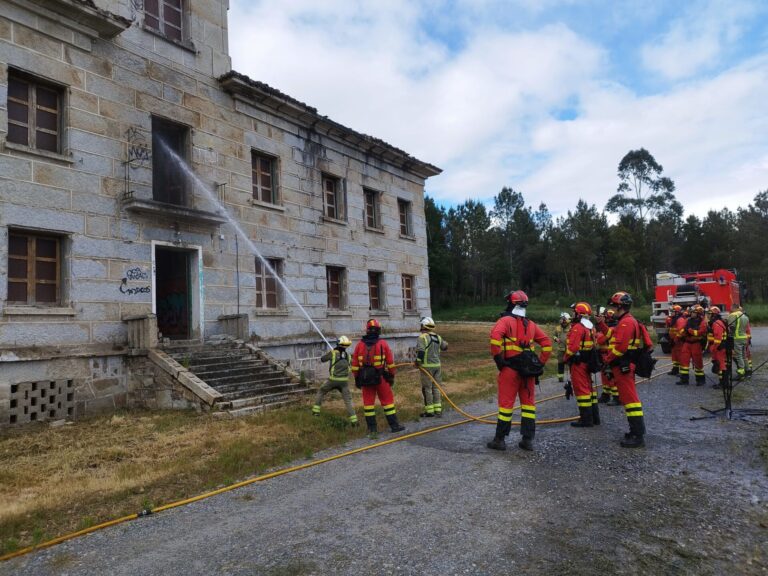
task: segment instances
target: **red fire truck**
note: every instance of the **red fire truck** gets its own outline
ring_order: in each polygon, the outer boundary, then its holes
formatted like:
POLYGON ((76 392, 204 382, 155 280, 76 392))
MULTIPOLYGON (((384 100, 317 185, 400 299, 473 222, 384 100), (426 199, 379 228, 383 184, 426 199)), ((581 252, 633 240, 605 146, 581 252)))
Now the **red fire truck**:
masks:
POLYGON ((712 271, 677 274, 668 272, 659 272, 656 276, 655 298, 652 304, 652 311, 651 320, 663 352, 668 353, 672 350, 665 321, 670 311, 671 306, 678 304, 685 308, 699 303, 705 308, 718 305, 723 315, 727 315, 733 304, 741 305, 740 285, 736 278, 736 270, 728 269, 717 269, 712 271))

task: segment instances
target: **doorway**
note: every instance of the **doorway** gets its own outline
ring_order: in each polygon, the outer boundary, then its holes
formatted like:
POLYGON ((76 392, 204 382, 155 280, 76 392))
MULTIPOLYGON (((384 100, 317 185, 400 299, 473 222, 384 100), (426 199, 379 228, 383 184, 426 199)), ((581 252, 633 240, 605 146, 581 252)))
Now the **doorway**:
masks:
POLYGON ((163 337, 176 340, 183 339, 190 339, 191 335, 192 313, 192 294, 190 276, 192 253, 186 250, 156 246, 154 267, 155 271, 155 305, 158 328, 163 337))

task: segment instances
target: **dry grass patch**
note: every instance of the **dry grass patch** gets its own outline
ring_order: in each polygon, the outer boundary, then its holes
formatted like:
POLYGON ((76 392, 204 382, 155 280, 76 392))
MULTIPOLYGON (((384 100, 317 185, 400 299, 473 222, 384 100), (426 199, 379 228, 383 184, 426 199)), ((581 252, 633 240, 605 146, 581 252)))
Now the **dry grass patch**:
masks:
MULTIPOLYGON (((0 432, 0 554, 120 516, 195 495, 215 487, 230 484, 300 458, 310 458, 315 452, 364 435, 364 427, 348 428, 344 407, 339 395, 325 401, 321 418, 313 418, 307 406, 314 400, 311 394, 303 405, 233 421, 190 412, 133 412, 89 419, 56 429, 41 425, 0 432)), ((496 370, 488 351, 488 325, 445 325, 437 328, 451 345, 444 357, 444 386, 454 400, 461 403, 494 395, 496 370)), ((423 408, 418 373, 413 367, 399 371, 394 392, 399 414, 403 421, 416 418, 423 408)), ((362 422, 360 392, 352 386, 354 402, 362 422)), ((387 429, 380 414, 380 429, 387 429)))

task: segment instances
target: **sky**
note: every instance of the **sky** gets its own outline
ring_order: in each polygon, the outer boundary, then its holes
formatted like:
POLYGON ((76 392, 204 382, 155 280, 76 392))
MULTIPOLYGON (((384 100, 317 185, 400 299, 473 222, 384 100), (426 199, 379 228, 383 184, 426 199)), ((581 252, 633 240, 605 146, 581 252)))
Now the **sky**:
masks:
POLYGON ((708 210, 746 206, 758 192, 768 189, 768 3, 763 0, 336 0, 230 0, 229 40, 234 69, 282 91, 348 127, 383 140, 444 171, 426 182, 426 193, 446 208, 473 198, 489 204, 504 185, 516 189, 534 209, 543 201, 556 217, 574 208, 579 197, 601 209, 618 187, 617 166, 628 150, 647 148, 676 184, 676 195, 689 214, 705 215, 708 210))

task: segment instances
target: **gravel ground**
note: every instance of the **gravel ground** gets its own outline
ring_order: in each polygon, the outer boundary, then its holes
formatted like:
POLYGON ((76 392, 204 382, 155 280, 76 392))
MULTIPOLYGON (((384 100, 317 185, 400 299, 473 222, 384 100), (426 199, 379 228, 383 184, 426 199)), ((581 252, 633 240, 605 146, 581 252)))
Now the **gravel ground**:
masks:
MULTIPOLYGON (((673 377, 664 376, 639 388, 648 427, 647 449, 627 450, 617 446, 626 424, 621 407, 602 407, 603 425, 586 431, 563 425, 538 427, 535 453, 521 452, 512 441, 508 452, 491 452, 484 447, 494 427, 478 424, 468 424, 422 436, 253 485, 197 503, 108 529, 0 565, 0 575, 164 575, 220 574, 233 575, 386 574, 617 574, 768 574, 768 477, 758 449, 767 442, 766 417, 754 417, 753 422, 688 419, 703 414, 698 406, 719 407, 723 396, 709 387, 675 386, 673 377)), ((768 406, 768 366, 743 387, 747 396, 736 405, 768 406)), ((554 400, 539 406, 538 418, 576 415, 574 400, 554 400)), ((768 329, 755 329, 755 359, 768 357, 768 329)), ((495 400, 468 407, 475 414, 495 412, 495 400)), ((540 397, 561 391, 557 382, 545 382, 540 397)), ((369 443, 365 441, 315 456, 320 457, 369 443)), ((425 424, 407 423, 410 432, 425 424)))

